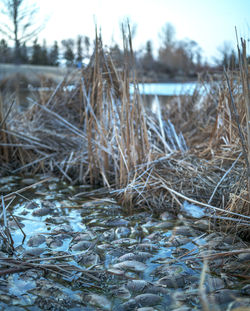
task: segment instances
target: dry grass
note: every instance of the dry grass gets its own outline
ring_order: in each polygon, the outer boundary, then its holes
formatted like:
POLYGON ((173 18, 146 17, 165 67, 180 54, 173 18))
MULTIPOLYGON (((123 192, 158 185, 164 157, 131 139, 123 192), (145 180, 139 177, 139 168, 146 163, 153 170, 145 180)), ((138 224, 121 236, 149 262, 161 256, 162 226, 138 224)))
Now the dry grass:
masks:
MULTIPOLYGON (((131 64, 133 54, 131 41, 124 37, 125 59, 123 71, 116 69, 109 55, 103 48, 101 38, 96 37, 95 51, 88 67, 79 74, 68 76, 51 92, 41 93, 37 100, 33 100, 31 109, 21 114, 9 113, 2 108, 0 117, 1 127, 1 141, 0 150, 1 162, 5 164, 4 171, 10 173, 40 172, 57 174, 72 183, 89 183, 108 187, 110 192, 123 206, 134 207, 138 206, 157 211, 164 209, 172 209, 177 213, 184 200, 203 206, 214 219, 220 219, 220 226, 225 230, 238 230, 246 235, 249 229, 250 217, 248 190, 248 137, 247 133, 249 97, 248 78, 246 63, 242 63, 241 73, 226 74, 224 81, 212 81, 206 95, 201 97, 197 91, 190 97, 174 98, 172 104, 163 111, 159 106, 156 114, 145 110, 136 83, 136 75, 131 64), (134 94, 130 94, 129 83, 134 83, 134 94), (73 89, 67 88, 73 81, 75 86, 73 89), (232 105, 232 98, 236 109, 232 105)), ((5 107, 11 103, 5 97, 5 107)))

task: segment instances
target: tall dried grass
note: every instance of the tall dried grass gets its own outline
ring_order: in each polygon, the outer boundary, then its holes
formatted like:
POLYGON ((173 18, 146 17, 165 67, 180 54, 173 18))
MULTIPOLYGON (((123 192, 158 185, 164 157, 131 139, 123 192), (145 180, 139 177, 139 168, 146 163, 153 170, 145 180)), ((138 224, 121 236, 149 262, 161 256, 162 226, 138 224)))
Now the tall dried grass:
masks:
POLYGON ((206 207, 209 215, 220 222, 221 227, 227 230, 234 230, 237 222, 237 229, 245 233, 249 229, 250 217, 248 190, 248 165, 244 158, 241 135, 249 147, 249 87, 245 51, 243 47, 241 71, 233 74, 227 73, 226 78, 218 83, 212 80, 205 96, 201 96, 197 90, 192 96, 174 98, 172 104, 163 109, 159 105, 156 115, 144 107, 137 87, 136 74, 133 70, 133 51, 130 37, 124 36, 124 68, 116 69, 109 54, 103 47, 101 38, 96 35, 95 50, 88 67, 77 73, 67 77, 51 92, 42 93, 37 100, 31 100, 31 108, 22 114, 0 114, 1 128, 0 157, 11 173, 40 172, 58 174, 71 183, 88 183, 106 186, 111 194, 124 206, 143 207, 153 210, 172 209, 177 213, 184 200, 206 207), (232 98, 237 111, 237 118, 232 106, 232 98), (134 93, 130 92, 130 83, 134 85, 134 93))

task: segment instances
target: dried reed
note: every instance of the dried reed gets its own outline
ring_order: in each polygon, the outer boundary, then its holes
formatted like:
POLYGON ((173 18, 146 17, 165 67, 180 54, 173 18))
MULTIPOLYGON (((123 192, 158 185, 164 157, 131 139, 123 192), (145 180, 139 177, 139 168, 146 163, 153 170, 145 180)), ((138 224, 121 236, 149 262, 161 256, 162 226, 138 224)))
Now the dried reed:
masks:
POLYGON ((174 99, 163 111, 159 105, 156 115, 144 107, 137 87, 136 74, 133 70, 133 51, 130 37, 124 36, 124 68, 116 68, 109 54, 103 47, 101 38, 96 35, 95 49, 88 66, 81 71, 66 77, 53 91, 40 94, 39 98, 30 101, 31 108, 22 114, 0 114, 1 131, 0 150, 1 159, 9 172, 41 172, 58 174, 71 183, 87 183, 107 186, 111 193, 124 206, 143 207, 158 211, 162 209, 172 209, 177 213, 181 204, 186 200, 205 207, 209 215, 218 221, 225 230, 234 230, 237 222, 236 229, 245 234, 249 227, 250 210, 246 179, 248 167, 242 157, 243 151, 238 129, 240 125, 243 139, 249 143, 249 86, 245 60, 244 43, 243 47, 241 73, 227 74, 227 81, 214 82, 212 78, 206 95, 202 95, 196 90, 193 95, 174 99), (230 105, 232 98, 239 114, 237 121, 230 105), (131 95, 130 88, 131 83, 134 91, 131 95))

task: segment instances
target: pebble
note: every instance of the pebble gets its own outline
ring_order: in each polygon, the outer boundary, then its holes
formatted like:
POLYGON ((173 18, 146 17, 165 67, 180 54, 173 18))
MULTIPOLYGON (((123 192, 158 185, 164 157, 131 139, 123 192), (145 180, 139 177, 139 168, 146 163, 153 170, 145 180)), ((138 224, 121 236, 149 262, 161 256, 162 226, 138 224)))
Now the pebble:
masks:
POLYGON ((131 229, 126 227, 120 227, 115 230, 115 234, 118 239, 122 238, 126 238, 129 237, 130 233, 131 233, 131 229))
POLYGON ((250 263, 250 252, 246 253, 242 253, 238 255, 238 260, 241 262, 245 262, 249 261, 250 263))
POLYGON ((130 222, 124 219, 118 218, 117 219, 109 220, 105 223, 105 225, 111 227, 115 227, 128 226, 129 223, 130 222))
MULTIPOLYGON (((50 261, 41 261, 41 264, 50 263, 54 265, 62 264, 65 271, 69 266, 78 268, 80 272, 67 274, 62 269, 63 279, 56 272, 39 269, 40 261, 35 261, 38 269, 31 269, 20 273, 8 274, 1 277, 0 294, 0 308, 8 310, 15 305, 21 311, 27 304, 32 310, 83 311, 111 310, 122 311, 132 310, 143 311, 182 311, 201 310, 201 305, 198 289, 202 264, 202 260, 195 260, 195 256, 208 255, 223 250, 228 251, 247 247, 248 243, 237 237, 220 232, 206 233, 209 224, 207 219, 192 219, 179 220, 167 211, 161 214, 159 219, 146 212, 127 216, 120 207, 105 206, 97 200, 92 205, 91 201, 87 204, 80 203, 81 209, 60 209, 59 206, 71 205, 70 191, 60 197, 53 194, 53 189, 62 189, 54 184, 49 193, 51 199, 35 200, 21 204, 14 210, 18 217, 25 211, 28 219, 50 215, 46 220, 36 218, 34 224, 22 218, 23 229, 28 238, 21 244, 20 237, 21 233, 10 226, 11 233, 15 240, 14 251, 20 260, 32 260, 36 257, 43 259, 50 256, 55 257, 73 255, 63 259, 50 261), (11 286, 13 282, 22 286, 17 286, 22 292, 21 298, 16 295, 15 286, 11 286), (183 258, 176 258, 193 248, 195 250, 183 258), (29 283, 36 287, 29 291, 29 283), (29 226, 34 225, 34 232, 29 226)), ((249 252, 234 256, 215 259, 209 262, 210 271, 205 275, 204 288, 209 301, 215 301, 221 309, 231 311, 236 308, 248 306, 250 291, 249 285, 242 285, 238 279, 229 274, 236 269, 238 274, 244 273, 241 267, 246 267, 249 262, 249 252), (239 288, 239 290, 233 290, 228 288, 239 288)), ((1 259, 2 269, 7 269, 4 265, 5 258, 12 256, 6 253, 6 241, 0 236, 2 247, 1 259)), ((47 192, 40 186, 41 193, 47 192)))
POLYGON ((236 290, 223 289, 221 290, 209 295, 209 297, 208 295, 209 301, 215 301, 218 305, 222 305, 227 304, 235 300, 238 295, 239 297, 239 292, 240 291, 236 290))
POLYGON ((95 253, 90 251, 91 252, 88 252, 83 255, 81 255, 77 256, 75 260, 78 262, 76 263, 83 265, 87 267, 94 265, 96 265, 100 263, 100 257, 99 255, 95 253))
POLYGON ((39 208, 39 205, 36 203, 32 201, 28 202, 26 205, 25 203, 25 208, 31 210, 39 208))
POLYGON ((213 292, 217 290, 225 288, 225 284, 223 280, 222 279, 217 277, 213 277, 209 275, 208 274, 205 281, 205 285, 207 292, 213 292))
POLYGON ((105 296, 101 295, 93 294, 91 294, 87 296, 87 298, 90 304, 94 306, 98 307, 102 310, 108 310, 106 311, 112 310, 111 305, 111 303, 105 296))
POLYGON ((81 241, 77 243, 72 246, 71 249, 74 251, 80 251, 87 250, 92 244, 91 242, 87 241, 81 241))
POLYGON ((138 306, 145 307, 149 307, 157 305, 161 302, 162 298, 162 297, 159 296, 154 294, 150 294, 146 293, 147 294, 142 294, 135 297, 135 302, 136 302, 138 306))
POLYGON ((30 256, 38 257, 39 256, 43 253, 44 253, 45 249, 46 248, 36 247, 34 248, 28 249, 24 251, 23 256, 23 257, 30 256))
POLYGON ((129 261, 124 261, 113 265, 113 268, 123 270, 131 270, 136 272, 140 272, 146 270, 148 266, 143 263, 135 260, 127 260, 129 261))
POLYGON ((40 245, 46 241, 46 240, 45 236, 38 234, 37 235, 31 236, 32 237, 28 240, 27 245, 30 247, 36 247, 40 245))
POLYGON ((244 295, 248 295, 250 298, 250 284, 245 285, 241 290, 241 293, 244 295))
POLYGON ((36 209, 32 212, 32 216, 36 216, 40 217, 48 215, 49 215, 54 211, 51 208, 47 207, 43 207, 41 208, 36 209))
POLYGON ((53 237, 49 237, 46 239, 46 243, 48 247, 52 249, 60 247, 63 245, 63 239, 59 237, 55 237, 51 236, 53 237))
POLYGON ((36 183, 38 181, 32 178, 24 178, 26 179, 22 179, 21 182, 26 185, 31 185, 36 183))

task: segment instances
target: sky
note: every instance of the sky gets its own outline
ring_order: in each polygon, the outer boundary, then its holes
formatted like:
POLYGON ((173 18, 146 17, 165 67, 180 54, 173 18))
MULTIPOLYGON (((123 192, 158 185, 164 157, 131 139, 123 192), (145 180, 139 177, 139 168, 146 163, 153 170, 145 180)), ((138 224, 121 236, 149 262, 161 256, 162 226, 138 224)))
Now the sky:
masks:
MULTIPOLYGON (((121 40, 120 23, 128 17, 132 23, 137 25, 135 36, 133 40, 134 49, 139 49, 144 48, 147 40, 151 40, 156 53, 160 43, 159 33, 164 25, 169 21, 175 27, 177 40, 188 38, 197 42, 202 49, 204 59, 211 61, 214 56, 219 56, 218 47, 223 46, 223 42, 229 42, 234 49, 236 46, 235 25, 237 27, 238 35, 246 39, 250 39, 250 0, 121 0, 37 0, 36 2, 39 8, 40 19, 46 17, 48 20, 44 29, 39 37, 47 40, 47 44, 51 44, 55 40, 60 41, 69 38, 76 38, 79 34, 88 36, 94 40, 95 28, 95 21, 101 29, 104 44, 109 45, 114 42, 121 44, 121 40)), ((248 52, 250 43, 248 41, 248 52)))

